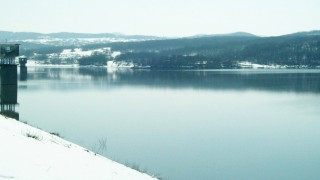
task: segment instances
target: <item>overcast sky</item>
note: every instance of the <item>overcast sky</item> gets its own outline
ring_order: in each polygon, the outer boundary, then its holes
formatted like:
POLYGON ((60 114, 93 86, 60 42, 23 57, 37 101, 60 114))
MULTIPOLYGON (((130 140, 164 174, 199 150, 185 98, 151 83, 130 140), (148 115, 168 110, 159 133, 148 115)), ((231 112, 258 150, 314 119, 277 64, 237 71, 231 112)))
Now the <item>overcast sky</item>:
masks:
POLYGON ((26 31, 47 33, 54 32, 85 32, 90 33, 119 32, 127 34, 136 34, 166 36, 186 36, 198 34, 210 34, 227 33, 239 31, 243 31, 265 36, 280 35, 299 31, 320 30, 320 0, 1 0, 1 11, 0 30, 13 31, 26 31))

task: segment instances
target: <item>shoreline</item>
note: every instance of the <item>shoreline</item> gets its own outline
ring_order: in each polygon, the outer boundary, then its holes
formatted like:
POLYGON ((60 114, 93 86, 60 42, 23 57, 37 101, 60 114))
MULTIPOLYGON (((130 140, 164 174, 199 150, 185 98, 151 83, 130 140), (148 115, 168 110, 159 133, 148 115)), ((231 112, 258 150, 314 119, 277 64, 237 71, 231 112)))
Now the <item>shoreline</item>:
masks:
POLYGON ((90 65, 68 64, 40 64, 33 60, 30 60, 32 61, 28 63, 27 62, 26 67, 53 67, 74 68, 98 68, 119 69, 142 69, 151 70, 214 70, 235 69, 320 69, 320 66, 300 65, 282 65, 274 64, 270 65, 264 64, 256 64, 248 62, 240 62, 239 61, 238 66, 227 68, 222 67, 220 68, 209 68, 192 66, 170 67, 162 67, 140 66, 136 66, 132 65, 128 66, 122 65, 104 65, 100 66, 94 65, 90 65))
POLYGON ((65 140, 53 134, 48 133, 44 131, 26 124, 22 122, 0 115, 0 141, 2 144, 0 150, 0 179, 5 178, 27 180, 38 180, 81 179, 86 180, 97 179, 132 180, 156 180, 156 178, 146 174, 136 171, 131 168, 102 156, 71 142, 65 140))

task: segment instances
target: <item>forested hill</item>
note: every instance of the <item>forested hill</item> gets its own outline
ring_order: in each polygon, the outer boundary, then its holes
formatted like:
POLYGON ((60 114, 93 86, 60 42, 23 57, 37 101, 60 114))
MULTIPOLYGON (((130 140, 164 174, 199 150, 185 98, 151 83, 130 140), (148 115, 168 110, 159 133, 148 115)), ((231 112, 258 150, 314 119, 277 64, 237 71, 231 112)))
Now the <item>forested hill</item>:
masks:
POLYGON ((48 64, 71 64, 78 63, 81 65, 106 65, 107 61, 125 62, 133 65, 136 67, 165 68, 238 68, 240 62, 248 62, 256 64, 271 65, 280 65, 312 67, 320 67, 320 31, 299 32, 287 35, 271 37, 260 37, 249 33, 239 32, 229 34, 207 35, 198 35, 190 37, 171 39, 149 36, 130 36, 118 34, 107 34, 55 33, 50 34, 28 33, 19 33, 0 31, 0 39, 7 39, 8 41, 21 44, 20 49, 21 55, 25 55, 30 59, 48 64))
POLYGON ((310 67, 315 67, 320 65, 320 31, 313 31, 309 32, 304 32, 281 36, 273 37, 243 36, 232 35, 226 36, 220 36, 174 39, 137 42, 117 43, 110 44, 113 51, 120 51, 122 54, 116 57, 115 61, 125 61, 132 62, 138 66, 149 66, 152 68, 177 68, 181 67, 200 68, 228 68, 237 67, 239 62, 246 61, 259 64, 298 65, 306 65, 310 67))

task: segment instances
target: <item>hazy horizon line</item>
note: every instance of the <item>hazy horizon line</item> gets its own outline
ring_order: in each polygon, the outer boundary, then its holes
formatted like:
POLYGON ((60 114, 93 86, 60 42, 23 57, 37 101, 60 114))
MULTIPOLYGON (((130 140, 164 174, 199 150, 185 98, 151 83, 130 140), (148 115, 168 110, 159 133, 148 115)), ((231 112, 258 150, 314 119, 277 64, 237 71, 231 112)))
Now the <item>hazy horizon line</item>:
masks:
POLYGON ((227 35, 239 33, 243 33, 250 34, 254 36, 263 37, 272 37, 283 36, 298 33, 304 33, 316 31, 320 31, 319 29, 307 30, 296 31, 289 33, 273 35, 263 35, 249 32, 245 31, 236 31, 220 33, 199 33, 191 35, 177 36, 169 36, 171 35, 163 36, 159 35, 143 34, 129 34, 121 32, 82 32, 66 31, 46 32, 29 31, 25 31, 1 30, 0 28, 0 32, 4 32, 21 33, 31 33, 42 34, 46 35, 63 33, 78 34, 90 34, 94 35, 103 34, 110 34, 126 36, 152 36, 157 37, 176 38, 188 37, 201 36, 213 36, 218 35, 216 36, 223 35, 227 35))

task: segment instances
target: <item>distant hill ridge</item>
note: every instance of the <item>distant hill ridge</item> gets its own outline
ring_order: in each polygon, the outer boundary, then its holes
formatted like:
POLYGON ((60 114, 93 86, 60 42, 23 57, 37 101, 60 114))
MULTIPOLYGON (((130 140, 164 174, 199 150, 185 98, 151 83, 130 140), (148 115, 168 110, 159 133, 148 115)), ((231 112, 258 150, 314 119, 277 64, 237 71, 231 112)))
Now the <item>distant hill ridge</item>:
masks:
MULTIPOLYGON (((69 32, 47 33, 25 32, 0 31, 0 41, 9 40, 21 40, 32 39, 55 38, 59 38, 63 39, 74 38, 112 38, 135 39, 156 39, 154 40, 161 39, 165 39, 165 37, 154 36, 142 35, 128 35, 120 33, 77 33, 69 32)), ((213 37, 223 36, 240 37, 259 37, 259 36, 246 32, 233 32, 235 33, 219 34, 201 34, 185 37, 188 38, 213 37)), ((301 36, 320 35, 320 30, 314 30, 312 31, 300 32, 284 35, 282 36, 301 36)))
POLYGON ((312 30, 314 31, 309 31, 299 32, 287 35, 290 36, 316 36, 314 35, 319 36, 320 34, 320 30, 312 30))
POLYGON ((243 37, 257 37, 259 36, 250 33, 244 32, 233 32, 235 33, 219 34, 200 34, 193 36, 191 36, 191 38, 206 37, 211 37, 224 36, 228 36, 243 37))
POLYGON ((54 38, 68 39, 69 38, 113 38, 134 39, 161 39, 160 37, 143 35, 127 35, 119 33, 77 33, 67 32, 49 33, 45 33, 25 32, 18 32, 4 31, 0 31, 0 39, 1 41, 6 40, 20 40, 33 39, 54 38))
POLYGON ((116 61, 123 61, 132 62, 138 66, 149 66, 152 68, 178 68, 182 67, 215 69, 220 68, 237 68, 239 62, 249 62, 254 64, 294 66, 298 67, 320 67, 320 31, 316 31, 302 32, 279 36, 261 37, 240 32, 223 35, 202 35, 194 37, 156 41, 135 42, 125 43, 115 43, 110 45, 114 51, 120 51, 124 53, 116 57, 116 61))
MULTIPOLYGON (((6 39, 10 41, 21 43, 20 53, 32 59, 49 63, 58 63, 62 60, 57 58, 65 49, 74 50, 79 48, 84 51, 92 51, 100 49, 99 54, 89 55, 94 57, 85 59, 87 64, 95 64, 94 59, 100 62, 101 58, 105 63, 107 57, 111 60, 133 64, 137 67, 166 68, 205 68, 209 69, 224 68, 237 68, 240 62, 249 62, 254 64, 277 65, 283 65, 305 67, 315 67, 320 68, 320 30, 301 32, 279 36, 263 37, 244 32, 238 32, 227 34, 205 35, 201 35, 179 38, 162 38, 153 36, 131 35, 125 35, 117 33, 103 33, 99 34, 79 33, 70 33, 66 32, 46 34, 38 33, 0 31, 0 41, 6 39), (111 58, 111 53, 116 53, 120 55, 111 58), (57 55, 55 59, 50 59, 53 54, 57 55), (31 41, 22 39, 32 39, 39 38, 31 41), (101 49, 108 49, 108 52, 104 50, 101 53, 101 49), (88 40, 84 38, 97 38, 88 40), (98 38, 107 38, 106 40, 98 38)), ((80 57, 74 57, 74 59, 69 58, 71 63, 80 63, 80 57)))

